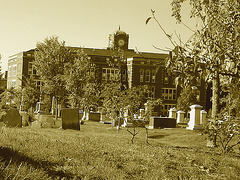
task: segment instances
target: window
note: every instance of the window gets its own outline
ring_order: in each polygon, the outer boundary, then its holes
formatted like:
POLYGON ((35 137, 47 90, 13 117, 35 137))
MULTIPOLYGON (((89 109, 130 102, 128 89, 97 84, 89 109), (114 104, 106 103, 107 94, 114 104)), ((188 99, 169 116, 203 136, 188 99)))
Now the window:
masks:
POLYGON ((145 80, 146 82, 150 82, 150 70, 146 70, 145 80))
POLYGON ((36 81, 36 85, 38 89, 41 89, 42 85, 43 85, 41 80, 36 80, 35 83, 36 81))
POLYGON ((171 110, 169 109, 176 106, 176 104, 164 104, 163 106, 162 104, 161 113, 162 115, 166 117, 167 115, 168 117, 168 110, 171 110))
POLYGON ((17 66, 18 65, 13 65, 12 68, 12 75, 15 76, 16 76, 17 66))
POLYGON ((36 70, 33 65, 33 62, 29 62, 28 65, 28 75, 33 75, 31 74, 36 75, 36 70))
POLYGON ((165 100, 176 100, 176 89, 174 88, 163 88, 162 91, 162 98, 165 100))
POLYGON ((102 81, 111 81, 109 80, 114 81, 118 81, 119 79, 119 70, 114 68, 103 68, 102 71, 102 81))
POLYGON ((151 97, 154 98, 155 98, 155 86, 152 86, 151 89, 151 97))
POLYGON ((89 76, 94 77, 95 75, 95 69, 93 68, 89 68, 88 70, 87 68, 86 75, 89 76))
POLYGON ((156 77, 156 71, 154 70, 152 70, 152 83, 155 83, 156 77))
POLYGON ((143 82, 144 78, 144 70, 142 69, 140 69, 140 82, 143 82))

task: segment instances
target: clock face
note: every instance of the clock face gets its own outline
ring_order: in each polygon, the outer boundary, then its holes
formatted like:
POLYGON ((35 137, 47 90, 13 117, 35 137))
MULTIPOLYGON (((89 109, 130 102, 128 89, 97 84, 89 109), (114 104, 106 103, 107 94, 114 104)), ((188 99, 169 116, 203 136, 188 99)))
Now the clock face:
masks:
POLYGON ((118 42, 119 47, 120 47, 124 46, 125 42, 123 39, 119 39, 118 42))

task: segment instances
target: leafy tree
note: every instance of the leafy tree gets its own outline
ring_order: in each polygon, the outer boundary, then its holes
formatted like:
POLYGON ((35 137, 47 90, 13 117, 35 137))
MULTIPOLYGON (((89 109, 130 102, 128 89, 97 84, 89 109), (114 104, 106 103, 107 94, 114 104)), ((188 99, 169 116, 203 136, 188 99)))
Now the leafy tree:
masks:
POLYGON ((90 58, 85 54, 84 54, 83 50, 76 50, 75 53, 76 54, 73 60, 65 64, 65 73, 64 80, 66 83, 66 89, 68 93, 68 97, 70 105, 73 107, 80 107, 88 110, 92 107, 96 107, 98 106, 99 96, 98 83, 96 82, 95 75, 95 64, 91 62, 90 58))
MULTIPOLYGON (((216 117, 219 110, 220 78, 224 76, 230 77, 239 77, 240 62, 239 59, 239 26, 240 20, 239 11, 240 3, 236 0, 189 0, 190 5, 192 8, 190 18, 196 18, 200 21, 201 25, 199 25, 197 30, 195 30, 193 36, 185 43, 181 46, 174 41, 171 36, 164 32, 173 44, 175 56, 173 56, 168 60, 168 65, 174 73, 175 72, 184 77, 180 79, 193 85, 196 83, 196 78, 200 77, 212 82, 213 86, 212 109, 212 118, 216 117)), ((178 23, 181 23, 189 28, 181 19, 181 4, 187 0, 172 0, 172 14, 176 19, 178 23)), ((152 17, 148 18, 147 22, 153 18, 159 25, 163 29, 156 18, 153 9, 152 12, 152 17)))
POLYGON ((193 105, 191 104, 196 104, 197 102, 197 93, 196 89, 192 88, 189 84, 188 86, 184 87, 182 90, 180 95, 177 100, 177 108, 182 110, 186 113, 188 113, 189 109, 190 109, 189 106, 193 105))
MULTIPOLYGON (((176 18, 177 22, 182 24, 190 29, 182 20, 181 15, 181 5, 185 2, 189 2, 191 9, 190 17, 198 19, 199 23, 196 30, 192 30, 194 35, 185 43, 177 44, 164 30, 156 18, 153 9, 152 12, 152 16, 146 20, 147 23, 150 19, 154 19, 163 30, 166 35, 174 46, 174 54, 170 57, 167 65, 171 68, 172 71, 178 73, 180 80, 186 84, 195 85, 196 81, 196 78, 202 78, 212 83, 212 116, 214 123, 212 124, 218 124, 219 115, 218 114, 220 110, 220 96, 223 79, 227 80, 228 86, 229 87, 233 84, 232 80, 236 78, 239 79, 240 61, 239 62, 240 42, 240 10, 240 2, 236 0, 173 0, 171 4, 172 6, 172 15, 176 18)), ((216 133, 213 133, 214 144, 216 145, 216 133)), ((222 130, 220 126, 216 127, 217 130, 222 130)))
POLYGON ((29 110, 27 109, 31 108, 33 109, 35 106, 37 101, 39 101, 40 93, 40 87, 37 86, 36 80, 34 76, 32 75, 28 78, 25 77, 23 80, 22 79, 24 86, 20 87, 22 88, 22 98, 21 103, 22 109, 20 110, 29 110))
POLYGON ((5 90, 1 95, 0 93, 0 109, 3 111, 5 111, 10 108, 15 108, 19 110, 20 108, 22 96, 22 93, 20 89, 16 89, 12 87, 13 88, 9 88, 5 90))
POLYGON ((60 42, 57 37, 49 37, 44 40, 44 42, 37 42, 37 49, 35 55, 35 60, 34 64, 36 68, 38 74, 43 83, 42 89, 45 93, 55 97, 60 104, 66 106, 66 103, 69 103, 71 107, 80 107, 88 109, 98 100, 94 100, 97 96, 96 86, 95 79, 95 66, 84 52, 81 50, 68 47, 65 46, 65 42, 60 42))
POLYGON ((66 84, 63 77, 65 76, 65 64, 73 61, 74 57, 72 51, 68 48, 65 46, 65 42, 60 42, 57 37, 52 36, 52 37, 47 38, 42 42, 38 42, 36 46, 37 48, 36 52, 35 53, 35 58, 34 65, 36 69, 39 76, 43 83, 43 89, 45 93, 54 95, 60 101, 60 105, 66 101, 66 96, 67 92, 65 86, 66 84))

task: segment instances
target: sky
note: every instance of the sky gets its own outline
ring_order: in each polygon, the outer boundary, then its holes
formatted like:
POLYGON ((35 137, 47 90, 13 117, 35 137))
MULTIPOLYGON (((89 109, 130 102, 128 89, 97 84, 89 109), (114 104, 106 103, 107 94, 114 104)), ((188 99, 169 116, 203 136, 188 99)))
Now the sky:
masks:
MULTIPOLYGON (((107 48, 108 44, 108 36, 119 28, 129 34, 129 48, 144 52, 152 52, 167 53, 153 48, 153 45, 162 49, 173 48, 168 39, 154 21, 150 21, 146 26, 146 20, 151 14, 151 9, 156 10, 155 14, 163 28, 170 34, 181 34, 181 39, 185 42, 190 36, 192 32, 182 25, 176 24, 176 20, 171 15, 171 0, 0 0, 0 53, 2 57, 2 71, 7 70, 7 65, 8 57, 17 53, 35 48, 37 42, 42 42, 46 38, 52 36, 58 36, 61 41, 65 41, 67 46, 97 48, 107 48)), ((194 28, 196 21, 188 19, 190 12, 190 8, 186 5, 182 10, 185 23, 194 28)))

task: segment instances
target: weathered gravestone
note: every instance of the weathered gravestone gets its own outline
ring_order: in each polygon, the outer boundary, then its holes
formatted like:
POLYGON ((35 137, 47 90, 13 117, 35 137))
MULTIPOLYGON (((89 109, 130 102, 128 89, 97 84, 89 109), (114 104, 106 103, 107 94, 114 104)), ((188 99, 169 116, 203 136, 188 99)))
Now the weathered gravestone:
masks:
POLYGON ((99 122, 100 120, 100 113, 98 113, 90 112, 89 115, 89 120, 94 121, 95 121, 99 122))
POLYGON ((40 121, 36 120, 37 121, 33 121, 31 124, 31 128, 37 129, 42 127, 42 123, 40 121))
POLYGON ((176 120, 175 118, 163 117, 151 117, 150 120, 149 125, 149 129, 162 128, 176 128, 176 120))
POLYGON ((21 127, 22 125, 22 118, 17 109, 9 109, 7 112, 7 114, 3 116, 3 121, 6 125, 8 127, 21 127))
POLYGON ((22 117, 22 126, 27 126, 29 122, 29 116, 27 112, 21 111, 19 112, 22 117))
POLYGON ((42 125, 43 128, 52 128, 53 127, 55 123, 54 122, 54 117, 48 117, 44 123, 42 125))
POLYGON ((61 110, 62 122, 62 128, 65 129, 69 129, 80 130, 79 112, 79 109, 77 108, 65 108, 61 110))

